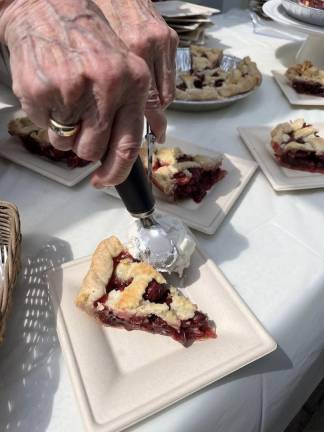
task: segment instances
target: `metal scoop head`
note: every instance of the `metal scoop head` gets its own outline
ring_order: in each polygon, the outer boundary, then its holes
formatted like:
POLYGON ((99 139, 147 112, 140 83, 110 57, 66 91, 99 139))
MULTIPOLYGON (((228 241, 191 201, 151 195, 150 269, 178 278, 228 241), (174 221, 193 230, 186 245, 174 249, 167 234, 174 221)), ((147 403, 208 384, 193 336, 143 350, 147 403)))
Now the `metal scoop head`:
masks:
POLYGON ((136 237, 133 241, 137 254, 137 258, 148 262, 160 272, 170 272, 174 265, 178 257, 178 251, 173 241, 169 239, 167 233, 159 223, 154 218, 152 214, 150 216, 140 219, 141 224, 136 237))

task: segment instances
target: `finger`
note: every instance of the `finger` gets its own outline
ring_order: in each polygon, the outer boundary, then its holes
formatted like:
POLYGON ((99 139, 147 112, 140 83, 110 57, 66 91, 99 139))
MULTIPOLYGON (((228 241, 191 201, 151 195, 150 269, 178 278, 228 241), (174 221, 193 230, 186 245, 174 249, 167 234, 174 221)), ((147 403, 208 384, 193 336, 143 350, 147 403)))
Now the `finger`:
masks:
POLYGON ((157 89, 156 83, 155 80, 154 72, 152 70, 151 75, 151 82, 147 100, 146 103, 146 110, 157 110, 161 109, 161 103, 159 93, 157 89))
POLYGON ((164 143, 165 141, 167 122, 166 118, 162 110, 158 109, 159 110, 147 110, 145 111, 145 115, 155 136, 156 136, 158 144, 159 143, 164 143))
POLYGON ((76 139, 77 135, 72 136, 68 137, 63 137, 59 135, 49 128, 48 129, 48 135, 50 143, 57 149, 60 150, 65 151, 72 150, 76 139))
POLYGON ((163 52, 158 53, 155 58, 154 73, 156 85, 159 93, 162 108, 166 108, 173 100, 175 95, 176 77, 176 50, 178 42, 178 38, 171 33, 171 37, 168 47, 164 48, 163 52))
POLYGON ((91 181, 92 185, 98 188, 120 184, 126 179, 138 155, 139 149, 141 145, 143 133, 143 121, 144 115, 143 110, 143 106, 136 104, 133 104, 122 107, 116 114, 109 144, 109 149, 107 154, 102 161, 102 165, 94 174, 91 181))
POLYGON ((102 120, 98 121, 93 115, 83 118, 80 131, 76 137, 72 149, 82 159, 90 161, 97 161, 103 158, 107 150, 107 147, 110 139, 112 124, 114 117, 114 111, 107 112, 102 120))

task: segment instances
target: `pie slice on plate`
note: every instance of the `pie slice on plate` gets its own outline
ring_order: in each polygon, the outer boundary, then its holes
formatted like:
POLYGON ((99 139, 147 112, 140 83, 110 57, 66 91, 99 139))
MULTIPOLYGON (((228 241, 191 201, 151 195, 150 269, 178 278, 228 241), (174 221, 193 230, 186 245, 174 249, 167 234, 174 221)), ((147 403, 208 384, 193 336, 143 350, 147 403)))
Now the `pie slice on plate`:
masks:
POLYGON ((84 280, 78 296, 75 303, 90 315, 100 321, 104 325, 123 328, 127 330, 141 330, 162 335, 169 336, 187 347, 191 345, 194 341, 216 337, 215 327, 205 314, 199 311, 195 305, 176 288, 169 285, 161 274, 159 273, 148 263, 135 260, 127 250, 116 237, 110 237, 99 244, 93 255, 90 268, 84 280))
POLYGON ((87 165, 91 162, 79 158, 73 151, 63 151, 56 149, 50 144, 47 132, 47 130, 36 126, 28 117, 20 117, 10 121, 8 125, 8 131, 10 135, 19 137, 26 149, 31 153, 46 157, 48 159, 58 162, 62 161, 67 164, 67 166, 71 168, 82 167, 87 165))
POLYGON ((324 139, 319 136, 318 130, 311 125, 307 124, 303 119, 298 119, 294 121, 280 124, 271 131, 271 144, 276 158, 280 164, 286 167, 294 169, 324 174, 324 139))
POLYGON ((297 64, 292 66, 288 68, 286 72, 286 76, 290 85, 297 93, 302 94, 307 94, 315 96, 324 97, 324 70, 322 70, 313 65, 310 61, 306 61, 302 64, 297 64))
MULTIPOLYGON (((179 147, 166 147, 160 146, 155 149, 153 156, 153 164, 152 181, 155 186, 160 190, 172 201, 177 201, 185 199, 192 199, 197 203, 201 202, 209 189, 226 175, 226 171, 222 169, 223 155, 220 154, 215 157, 210 157, 202 155, 192 155, 184 153, 179 147)), ((145 146, 141 150, 141 156, 145 167, 147 168, 147 152, 145 146)))

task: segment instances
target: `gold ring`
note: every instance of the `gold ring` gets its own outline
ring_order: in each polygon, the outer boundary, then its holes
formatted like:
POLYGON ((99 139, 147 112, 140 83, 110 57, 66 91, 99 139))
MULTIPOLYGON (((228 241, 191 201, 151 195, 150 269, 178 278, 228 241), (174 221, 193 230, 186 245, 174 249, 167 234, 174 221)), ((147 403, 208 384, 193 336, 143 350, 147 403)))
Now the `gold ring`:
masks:
POLYGON ((49 125, 50 129, 58 135, 64 137, 70 137, 74 135, 78 132, 79 128, 79 124, 73 125, 65 125, 58 122, 50 118, 49 121, 49 125))

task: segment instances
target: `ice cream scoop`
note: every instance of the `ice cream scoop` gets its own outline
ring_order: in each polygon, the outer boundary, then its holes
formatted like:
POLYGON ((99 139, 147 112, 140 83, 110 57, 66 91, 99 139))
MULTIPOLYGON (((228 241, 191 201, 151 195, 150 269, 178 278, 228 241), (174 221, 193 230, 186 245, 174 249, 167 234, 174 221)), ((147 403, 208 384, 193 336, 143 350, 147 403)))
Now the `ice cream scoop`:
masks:
POLYGON ((149 166, 147 175, 144 168, 140 156, 136 161, 127 179, 121 184, 115 187, 125 206, 132 216, 139 220, 141 229, 138 229, 134 246, 138 258, 148 261, 158 270, 162 272, 169 272, 178 257, 178 252, 175 244, 173 240, 169 238, 162 226, 154 219, 155 201, 152 191, 152 185, 148 178, 152 169, 152 157, 155 138, 148 125, 146 138, 148 151, 148 156, 149 166))

